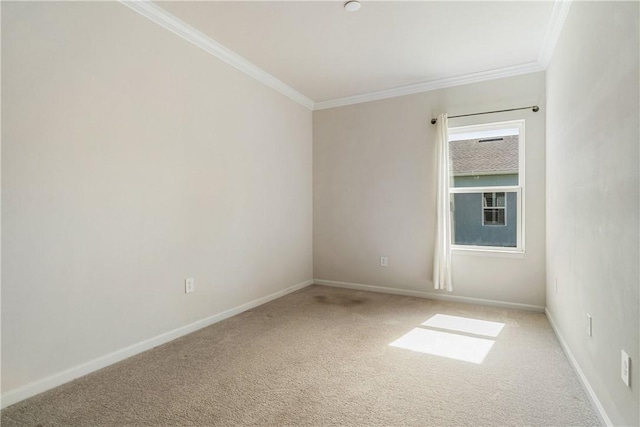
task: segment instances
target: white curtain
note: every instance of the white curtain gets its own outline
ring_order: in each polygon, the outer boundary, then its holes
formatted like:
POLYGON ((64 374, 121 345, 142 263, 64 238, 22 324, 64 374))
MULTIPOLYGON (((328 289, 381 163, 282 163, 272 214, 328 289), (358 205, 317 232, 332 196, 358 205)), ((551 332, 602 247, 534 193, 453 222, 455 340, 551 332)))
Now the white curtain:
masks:
POLYGON ((435 289, 446 289, 450 292, 453 290, 451 278, 451 227, 450 204, 449 185, 450 181, 449 164, 448 127, 448 121, 447 114, 440 114, 437 120, 436 153, 437 155, 437 177, 436 181, 437 189, 437 208, 436 221, 437 225, 434 256, 433 280, 435 289))

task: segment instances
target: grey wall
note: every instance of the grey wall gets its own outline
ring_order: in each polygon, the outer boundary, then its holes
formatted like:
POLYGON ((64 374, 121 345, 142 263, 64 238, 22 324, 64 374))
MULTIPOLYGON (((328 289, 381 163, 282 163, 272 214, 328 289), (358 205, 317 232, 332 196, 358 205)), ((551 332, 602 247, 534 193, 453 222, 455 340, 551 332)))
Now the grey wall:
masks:
POLYGON ((311 112, 116 2, 2 2, 2 394, 109 353, 311 279, 312 181, 311 112), (196 293, 184 295, 184 278, 195 277, 196 293))
POLYGON ((479 193, 468 193, 454 194, 452 198, 453 211, 452 216, 453 225, 452 244, 463 245, 471 245, 505 247, 517 247, 517 192, 507 192, 505 196, 506 202, 505 225, 483 225, 483 207, 482 192, 479 193))
MULTIPOLYGON (((517 247, 517 193, 506 193, 506 224, 502 226, 483 225, 483 206, 482 193, 455 194, 452 198, 453 211, 452 215, 453 225, 452 244, 506 247, 517 247)), ((453 187, 499 186, 518 185, 518 174, 495 174, 497 175, 455 176, 453 187)))
MULTIPOLYGON (((435 294, 431 279, 435 225, 435 128, 429 120, 442 111, 452 115, 538 104, 544 112, 544 73, 532 74, 314 112, 313 116, 314 154, 314 275, 316 279, 384 287, 435 294), (389 257, 389 267, 379 267, 380 255, 389 257)), ((545 298, 544 220, 544 114, 528 110, 450 120, 450 127, 526 118, 525 160, 526 254, 521 259, 474 255, 453 255, 454 296, 478 298, 543 307, 545 298)))
POLYGON ((573 2, 547 74, 547 307, 561 334, 614 425, 640 425, 640 394, 639 239, 639 72, 639 4, 635 2, 573 2), (625 349, 632 359, 632 384, 630 389, 620 379, 620 349, 625 349), (587 312, 593 316, 593 337, 587 335, 587 312))

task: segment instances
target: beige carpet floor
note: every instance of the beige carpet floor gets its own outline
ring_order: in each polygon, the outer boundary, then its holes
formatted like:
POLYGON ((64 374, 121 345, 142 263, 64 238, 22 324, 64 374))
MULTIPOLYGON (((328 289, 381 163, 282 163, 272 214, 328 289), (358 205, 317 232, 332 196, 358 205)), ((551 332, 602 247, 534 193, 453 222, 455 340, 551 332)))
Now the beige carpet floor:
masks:
POLYGON ((226 426, 236 425, 443 426, 501 426, 530 425, 539 426, 598 425, 598 421, 544 314, 316 286, 309 287, 11 406, 1 412, 2 426, 124 426, 133 425, 226 426), (446 324, 435 327, 421 325, 438 314, 505 324, 496 338, 477 334, 481 331, 454 331, 446 324), (408 333, 417 340, 413 344, 422 346, 421 352, 390 345, 408 333), (472 355, 476 346, 489 350, 481 364, 455 359, 472 355))

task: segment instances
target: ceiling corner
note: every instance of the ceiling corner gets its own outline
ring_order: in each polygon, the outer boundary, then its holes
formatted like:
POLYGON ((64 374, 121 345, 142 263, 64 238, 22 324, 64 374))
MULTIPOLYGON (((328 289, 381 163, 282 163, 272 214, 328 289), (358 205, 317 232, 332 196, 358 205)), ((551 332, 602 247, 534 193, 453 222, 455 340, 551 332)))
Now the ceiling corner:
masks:
POLYGON ((572 0, 556 0, 552 12, 542 45, 540 53, 538 58, 538 62, 545 71, 550 62, 558 40, 571 6, 572 0))

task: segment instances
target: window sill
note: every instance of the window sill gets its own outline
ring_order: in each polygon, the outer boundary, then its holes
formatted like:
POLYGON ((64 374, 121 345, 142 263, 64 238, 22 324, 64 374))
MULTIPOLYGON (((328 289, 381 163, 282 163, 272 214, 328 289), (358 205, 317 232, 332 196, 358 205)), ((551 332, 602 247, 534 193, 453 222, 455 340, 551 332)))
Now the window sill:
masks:
POLYGON ((525 255, 524 250, 507 250, 492 248, 483 249, 473 248, 469 248, 453 247, 451 251, 452 255, 475 256, 480 256, 501 257, 508 258, 523 259, 525 255))

